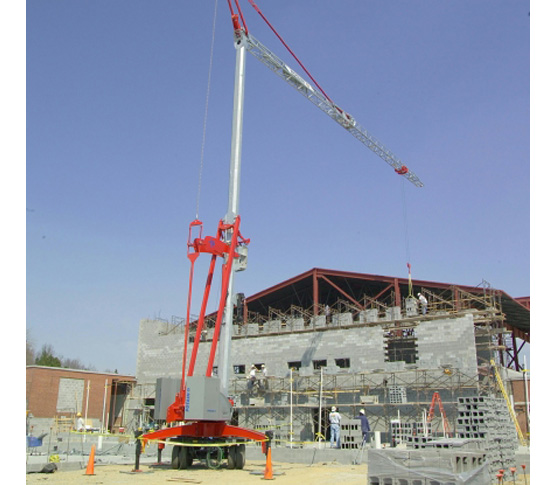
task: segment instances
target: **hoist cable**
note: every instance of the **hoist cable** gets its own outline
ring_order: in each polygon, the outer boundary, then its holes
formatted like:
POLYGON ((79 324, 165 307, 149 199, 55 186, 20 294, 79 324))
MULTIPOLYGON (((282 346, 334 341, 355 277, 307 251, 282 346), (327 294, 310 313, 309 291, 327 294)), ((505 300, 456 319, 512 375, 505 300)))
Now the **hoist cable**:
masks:
POLYGON ((400 182, 401 184, 402 200, 403 210, 403 214, 405 243, 405 247, 407 263, 409 284, 409 297, 414 297, 413 292, 411 270, 411 265, 409 237, 408 226, 407 207, 406 200, 404 183, 406 182, 402 178, 400 182))
POLYGON ((199 219, 199 211, 203 171, 206 136, 206 129, 207 125, 208 111, 210 92, 213 61, 213 56, 215 40, 216 23, 217 15, 218 0, 215 0, 212 35, 210 51, 208 75, 204 117, 203 124, 203 130, 201 148, 201 152, 197 193, 196 208, 196 219, 199 219))
POLYGON ((402 195, 403 215, 404 225, 405 247, 407 262, 407 264, 410 263, 411 258, 410 255, 410 246, 408 226, 407 208, 405 192, 404 179, 401 179, 401 189, 402 195))

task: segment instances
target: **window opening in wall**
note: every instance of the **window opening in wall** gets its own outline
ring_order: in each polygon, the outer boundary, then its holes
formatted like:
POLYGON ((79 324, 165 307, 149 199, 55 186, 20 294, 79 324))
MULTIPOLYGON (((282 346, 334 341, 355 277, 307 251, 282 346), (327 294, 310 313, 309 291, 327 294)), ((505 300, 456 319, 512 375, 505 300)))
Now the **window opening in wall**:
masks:
POLYGON ((408 329, 391 329, 385 332, 386 354, 386 361, 391 362, 404 362, 410 364, 417 363, 418 358, 415 333, 413 328, 408 329))
POLYGON ((288 368, 291 369, 296 369, 296 370, 300 369, 302 362, 300 361, 291 361, 289 362, 288 363, 288 368))
POLYGON ((319 370, 320 368, 328 366, 327 365, 327 360, 325 359, 321 360, 313 360, 313 367, 315 370, 319 370))
POLYGON ((336 365, 340 368, 350 368, 350 358, 338 358, 340 359, 335 359, 335 361, 336 365))
POLYGON ((234 365, 233 368, 234 368, 234 372, 236 375, 239 374, 245 374, 245 365, 234 365))

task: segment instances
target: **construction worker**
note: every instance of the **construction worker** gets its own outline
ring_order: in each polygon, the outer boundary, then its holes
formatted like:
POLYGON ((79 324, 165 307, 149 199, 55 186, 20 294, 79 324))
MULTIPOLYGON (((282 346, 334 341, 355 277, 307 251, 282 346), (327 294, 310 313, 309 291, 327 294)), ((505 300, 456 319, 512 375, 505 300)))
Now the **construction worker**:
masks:
POLYGON ((364 444, 369 442, 369 439, 370 427, 368 419, 365 415, 365 410, 360 408, 359 415, 355 417, 355 419, 359 419, 361 422, 362 440, 362 446, 364 446, 364 444))
POLYGON ((247 386, 249 390, 253 389, 257 381, 256 374, 256 366, 252 363, 248 378, 248 382, 247 386))
POLYGON ((337 408, 332 405, 331 412, 329 415, 330 427, 330 448, 340 448, 340 431, 341 415, 337 412, 337 408))
POLYGON ((420 303, 423 316, 424 315, 425 315, 427 311, 427 307, 428 303, 427 299, 420 293, 418 293, 418 299, 420 303))
POLYGON ((139 465, 140 463, 140 456, 143 451, 144 453, 144 442, 141 438, 143 431, 142 427, 138 427, 134 434, 135 436, 136 441, 135 454, 135 469, 132 471, 140 471, 139 465))
POLYGON ((83 417, 82 419, 82 415, 79 411, 77 414, 77 418, 76 429, 78 432, 84 432, 85 430, 85 425, 83 417))
POLYGON ((261 388, 268 389, 267 373, 267 369, 264 364, 261 365, 262 379, 262 386, 260 386, 261 388))

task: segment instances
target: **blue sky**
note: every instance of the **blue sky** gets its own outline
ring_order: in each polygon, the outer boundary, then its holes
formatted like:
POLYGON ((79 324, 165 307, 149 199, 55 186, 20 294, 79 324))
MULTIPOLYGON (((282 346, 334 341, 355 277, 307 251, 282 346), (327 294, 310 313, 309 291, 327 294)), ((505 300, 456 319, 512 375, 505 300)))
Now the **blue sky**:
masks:
MULTIPOLYGON (((249 54, 247 64, 240 209, 243 235, 251 239, 248 269, 236 277, 236 290, 249 295, 314 267, 405 277, 407 260, 412 264, 412 278, 473 286, 485 280, 515 297, 530 295, 530 2, 517 0, 335 1, 257 1, 258 5, 330 97, 410 167, 426 185, 417 189, 249 54)), ((186 251, 188 224, 195 216, 214 9, 214 1, 122 1, 28 0, 26 17, 26 311, 28 335, 37 347, 50 343, 63 357, 76 358, 101 370, 135 373, 138 328, 141 318, 185 316, 188 278, 186 251)), ((218 2, 199 214, 207 234, 213 234, 227 207, 235 51, 227 1, 218 2)), ((301 71, 247 2, 241 2, 251 33, 295 69, 301 71)))

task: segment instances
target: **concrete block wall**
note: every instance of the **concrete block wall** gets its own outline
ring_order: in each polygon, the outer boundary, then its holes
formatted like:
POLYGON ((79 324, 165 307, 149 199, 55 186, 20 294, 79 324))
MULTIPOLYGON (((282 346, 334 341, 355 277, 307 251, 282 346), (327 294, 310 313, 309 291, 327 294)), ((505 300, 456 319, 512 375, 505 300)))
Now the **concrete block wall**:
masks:
POLYGON ((472 314, 467 314, 462 317, 454 319, 446 319, 427 321, 420 325, 414 330, 417 336, 418 358, 418 364, 420 368, 436 368, 444 366, 452 366, 460 369, 477 370, 477 362, 474 331, 474 322, 472 314))
POLYGON ((285 409, 281 416, 274 416, 271 420, 264 410, 253 406, 244 408, 238 417, 238 425, 246 428, 258 430, 263 432, 269 430, 274 431, 274 443, 280 445, 285 446, 290 444, 295 448, 303 447, 303 442, 314 440, 314 417, 310 408, 296 408, 293 418, 292 436, 291 431, 289 410, 285 409))
MULTIPOLYGON (((294 332, 281 330, 279 334, 268 334, 256 332, 252 337, 243 335, 234 337, 232 344, 232 365, 244 365, 247 372, 251 364, 265 364, 270 376, 286 377, 289 371, 288 362, 300 362, 306 373, 313 368, 313 360, 326 360, 329 367, 326 372, 366 372, 380 369, 388 372, 407 369, 405 362, 386 362, 384 328, 378 323, 370 326, 346 326, 321 330, 294 332), (350 359, 350 367, 343 369, 335 367, 335 359, 350 359)), ((473 317, 469 314, 458 318, 448 318, 437 320, 423 320, 414 328, 417 340, 418 360, 410 368, 437 369, 443 366, 453 366, 472 375, 476 372, 477 365, 473 317)), ((157 377, 179 377, 181 373, 183 346, 183 329, 168 327, 167 323, 154 320, 142 320, 140 324, 137 360, 137 383, 142 384, 152 384, 153 390, 157 377)), ((197 360, 197 368, 205 368, 211 341, 200 342, 197 360)), ((294 327, 299 324, 296 318, 287 323, 294 327)), ((277 327, 277 322, 267 322, 267 326, 277 327)), ((188 344, 188 358, 193 347, 188 344)))
POLYGON ((176 329, 168 328, 168 323, 157 320, 143 319, 140 323, 139 329, 136 374, 138 384, 150 388, 150 391, 145 389, 146 396, 151 393, 154 398, 156 379, 160 377, 181 378, 182 359, 184 344, 184 334, 183 329, 176 329))

